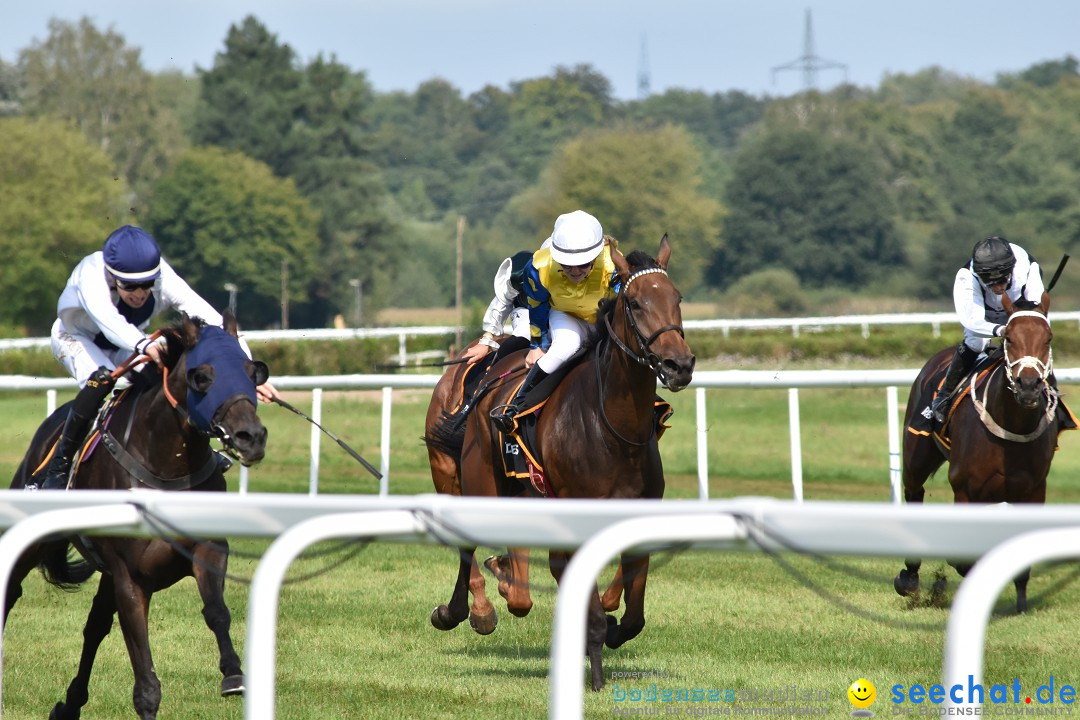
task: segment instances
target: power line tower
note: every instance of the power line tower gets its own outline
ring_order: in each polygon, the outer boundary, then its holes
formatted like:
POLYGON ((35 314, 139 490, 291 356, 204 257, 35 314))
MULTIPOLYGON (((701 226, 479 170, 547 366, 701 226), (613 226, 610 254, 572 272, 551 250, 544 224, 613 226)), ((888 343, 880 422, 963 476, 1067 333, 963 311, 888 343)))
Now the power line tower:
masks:
POLYGON ((776 66, 771 69, 771 81, 775 85, 777 72, 788 70, 801 70, 803 74, 804 89, 809 90, 816 88, 816 81, 818 70, 842 69, 844 73, 844 82, 847 83, 847 65, 823 58, 815 54, 812 29, 811 10, 807 7, 805 16, 804 47, 802 56, 788 63, 776 66))
POLYGON ((651 88, 646 41, 646 36, 642 32, 639 60, 639 64, 637 80, 638 99, 643 100, 647 98, 651 95, 651 88))

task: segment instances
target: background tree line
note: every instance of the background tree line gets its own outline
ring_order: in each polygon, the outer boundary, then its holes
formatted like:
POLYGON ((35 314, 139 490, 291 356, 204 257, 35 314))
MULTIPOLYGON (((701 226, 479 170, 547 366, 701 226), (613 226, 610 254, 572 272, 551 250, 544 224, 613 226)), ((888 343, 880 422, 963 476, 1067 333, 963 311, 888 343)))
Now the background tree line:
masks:
POLYGON ((846 87, 780 98, 674 89, 636 102, 615 100, 608 80, 589 66, 559 67, 550 75, 465 94, 437 77, 411 92, 375 93, 364 72, 321 55, 307 62, 253 16, 229 28, 212 67, 189 74, 147 72, 135 45, 87 20, 50 22, 47 37, 0 66, 0 281, 8 290, 0 321, 12 333, 43 333, 53 319, 56 298, 74 263, 121 223, 138 223, 157 236, 167 257, 202 294, 222 308, 229 302, 224 282, 238 286, 239 316, 247 328, 279 324, 284 285, 291 327, 325 327, 338 313, 352 319, 354 279, 362 282, 366 321, 380 306, 450 306, 455 295, 455 235, 459 217, 465 217, 464 296, 485 304, 500 258, 543 241, 558 213, 581 207, 595 214, 625 249, 653 250, 664 231, 674 240, 673 274, 689 300, 720 302, 722 315, 814 312, 877 300, 901 307, 946 301, 953 274, 978 238, 997 233, 1021 242, 1049 267, 1080 240, 1080 75, 1075 57, 1039 64, 984 85, 934 66, 913 75, 889 75, 875 88, 846 87))

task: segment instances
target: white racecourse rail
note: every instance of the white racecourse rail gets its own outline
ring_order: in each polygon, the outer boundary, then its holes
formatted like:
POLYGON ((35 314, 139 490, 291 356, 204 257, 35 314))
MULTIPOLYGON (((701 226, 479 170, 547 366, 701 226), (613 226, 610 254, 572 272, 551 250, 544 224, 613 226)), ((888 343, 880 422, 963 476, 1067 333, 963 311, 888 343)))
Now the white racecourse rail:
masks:
MULTIPOLYGON (((697 469, 700 500, 708 499, 708 433, 705 388, 724 388, 789 389, 789 432, 793 497, 797 502, 803 499, 800 414, 798 388, 845 387, 886 387, 888 470, 892 501, 899 504, 901 498, 900 411, 898 404, 898 386, 909 387, 919 373, 917 369, 888 370, 724 371, 695 371, 691 386, 696 389, 697 469)), ((382 412, 380 446, 380 495, 389 495, 390 457, 390 427, 393 389, 433 388, 441 376, 432 374, 411 375, 375 374, 371 375, 310 376, 283 376, 274 378, 274 385, 281 389, 307 389, 313 392, 312 418, 321 424, 321 398, 323 389, 382 389, 382 412)), ((0 390, 47 390, 46 415, 55 408, 57 389, 75 390, 74 380, 7 375, 0 375, 0 390)), ((311 432, 311 445, 309 477, 310 494, 317 495, 321 434, 313 425, 311 432)), ((1055 369, 1055 376, 1060 384, 1080 383, 1080 368, 1055 369)), ((247 493, 247 468, 240 468, 240 492, 247 493)))
POLYGON ((987 557, 962 584, 948 622, 943 669, 943 685, 982 681, 983 639, 993 600, 1019 569, 1037 562, 1080 555, 1080 506, 970 506, 808 502, 753 498, 709 501, 573 500, 545 503, 524 499, 464 498, 430 495, 384 497, 347 495, 313 497, 271 494, 216 494, 108 491, 42 492, 0 491, 0 596, 5 595, 13 563, 29 545, 56 533, 82 531, 90 535, 156 535, 143 515, 147 510, 181 533, 189 535, 275 538, 260 561, 249 592, 245 649, 247 677, 245 720, 273 720, 276 710, 275 681, 278 598, 286 568, 306 547, 326 539, 349 537, 418 542, 579 549, 567 568, 557 598, 551 650, 549 718, 567 720, 583 717, 583 670, 585 611, 599 568, 624 549, 652 549, 667 543, 686 541, 701 549, 779 550, 773 536, 815 553, 966 558, 987 557))

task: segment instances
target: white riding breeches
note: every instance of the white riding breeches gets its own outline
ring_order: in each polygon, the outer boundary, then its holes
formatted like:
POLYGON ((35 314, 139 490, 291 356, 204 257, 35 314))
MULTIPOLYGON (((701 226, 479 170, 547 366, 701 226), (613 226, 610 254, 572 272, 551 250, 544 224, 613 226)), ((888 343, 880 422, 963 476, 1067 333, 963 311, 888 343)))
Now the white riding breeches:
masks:
POLYGON ((550 345, 547 351, 537 362, 540 369, 549 374, 555 372, 572 356, 579 350, 590 326, 583 320, 558 310, 552 309, 549 314, 549 327, 550 345))
POLYGON ((61 321, 57 319, 53 324, 50 336, 52 353, 78 383, 81 389, 89 378, 101 365, 113 370, 131 355, 130 351, 115 350, 110 352, 99 347, 94 343, 93 339, 80 334, 70 333, 62 327, 61 321))

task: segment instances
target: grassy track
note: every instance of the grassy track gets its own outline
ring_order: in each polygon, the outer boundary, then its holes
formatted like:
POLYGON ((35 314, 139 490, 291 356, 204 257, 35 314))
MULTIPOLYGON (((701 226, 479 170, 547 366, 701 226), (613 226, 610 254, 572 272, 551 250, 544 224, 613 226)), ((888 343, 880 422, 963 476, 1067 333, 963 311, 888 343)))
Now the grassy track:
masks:
MULTIPOLYGON (((457 556, 446 548, 382 544, 366 547, 354 557, 310 553, 291 570, 296 578, 325 568, 326 572, 288 586, 282 597, 279 628, 278 717, 283 719, 372 718, 546 718, 548 658, 554 591, 542 554, 534 552, 534 611, 520 620, 502 610, 496 633, 480 638, 464 627, 445 634, 432 629, 427 619, 432 607, 448 599, 457 556)), ((879 619, 852 614, 807 589, 770 558, 755 554, 686 553, 657 557, 650 577, 646 632, 625 647, 605 654, 606 672, 665 672, 664 679, 616 681, 622 691, 646 691, 653 682, 665 687, 780 688, 791 685, 828 693, 828 716, 851 712, 845 689, 861 676, 878 686, 877 715, 891 712, 890 686, 939 682, 945 609, 909 606, 892 592, 891 579, 902 562, 897 558, 837 558, 869 579, 822 568, 804 557, 787 560, 829 592, 879 619), (929 623, 934 629, 901 629, 896 622, 929 623)), ((885 502, 889 499, 885 390, 801 390, 805 498, 885 502)), ((45 719, 75 670, 92 587, 70 595, 51 589, 33 574, 8 624, 4 640, 4 718, 10 720, 45 719)), ((714 390, 708 393, 710 496, 791 496, 786 391, 714 390)), ((162 718, 240 720, 241 701, 218 698, 215 643, 202 621, 193 582, 189 580, 155 597, 150 624, 156 667, 163 686, 162 718)), ((1067 583, 1061 592, 1034 601, 1028 616, 998 618, 987 637, 986 681, 1037 687, 1054 675, 1059 683, 1080 683, 1073 643, 1061 629, 1075 624, 1080 606, 1080 583, 1067 583)), ((260 410, 270 430, 270 459, 251 473, 251 491, 306 493, 310 425, 276 406, 260 410)), ((390 488, 395 493, 430 492, 426 456, 419 440, 428 393, 406 390, 395 398, 390 488)), ((118 628, 102 646, 83 717, 107 720, 132 717, 130 669, 118 628)), ((379 464, 379 393, 324 394, 323 423, 369 460, 379 464)), ((671 499, 697 497, 693 393, 671 396, 678 414, 662 442, 671 499)), ((32 394, 0 397, 0 470, 12 473, 43 411, 43 396, 32 394)), ((331 441, 323 442, 321 493, 375 493, 378 484, 331 441)), ((1080 502, 1079 433, 1065 434, 1050 480, 1050 502, 1080 502)), ((603 692, 586 696, 586 716, 597 719, 646 704, 615 700, 613 682, 603 692)), ((234 613, 234 639, 243 653, 248 586, 230 579, 226 594, 234 613)), ((266 542, 236 539, 231 571, 249 579, 266 542)), ((1071 566, 1037 567, 1029 590, 1034 598, 1069 576, 1071 566)), ((930 502, 950 501, 944 472, 928 483, 930 502)), ((663 707, 685 711, 711 704, 665 703, 663 707)), ((1013 605, 1011 589, 997 601, 1003 613, 1013 605)), ((954 591, 957 575, 935 561, 926 572, 943 567, 954 591)), ((307 411, 311 401, 299 393, 288 400, 307 411)))

